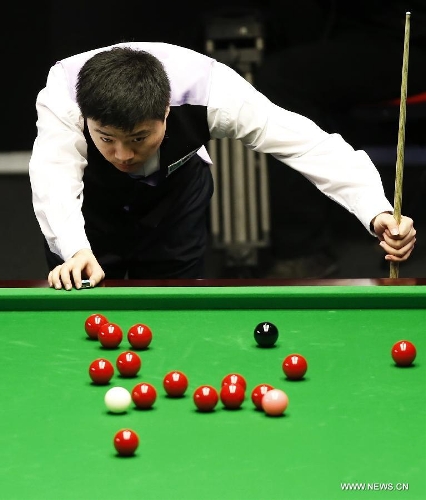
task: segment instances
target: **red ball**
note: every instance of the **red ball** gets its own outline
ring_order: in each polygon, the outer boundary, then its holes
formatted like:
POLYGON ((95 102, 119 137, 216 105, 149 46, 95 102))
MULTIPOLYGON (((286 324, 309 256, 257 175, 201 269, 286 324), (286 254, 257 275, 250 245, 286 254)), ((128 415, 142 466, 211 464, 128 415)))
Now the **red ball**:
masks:
POLYGON ((173 397, 182 397, 186 391, 188 384, 188 379, 185 374, 179 371, 173 371, 166 374, 163 380, 163 386, 168 396, 173 397))
POLYGON ((393 345, 391 352, 392 357, 394 361, 398 366, 405 367, 410 366, 416 358, 416 349, 413 343, 407 340, 400 340, 393 345))
POLYGON ((228 384, 227 383, 222 386, 220 393, 220 399, 225 408, 230 409, 236 409, 240 408, 244 400, 245 396, 245 390, 241 385, 232 383, 228 384))
POLYGON ((245 378, 241 375, 237 373, 230 373, 223 378, 221 385, 222 386, 225 384, 239 384, 244 390, 245 392, 247 385, 245 378))
POLYGON ((98 333, 98 339, 101 344, 104 348, 111 349, 117 348, 120 344, 123 338, 122 330, 119 325, 109 322, 102 325, 101 326, 98 333))
POLYGON ((124 351, 117 357, 116 364, 118 370, 120 374, 124 377, 135 377, 139 371, 141 367, 142 363, 141 359, 137 353, 130 351, 124 351))
POLYGON ((100 314, 92 314, 86 319, 85 324, 85 331, 89 338, 98 340, 98 333, 100 328, 103 324, 108 323, 108 319, 104 315, 100 314))
POLYGON ((207 385, 203 385, 194 390, 193 396, 193 400, 197 408, 201 412, 208 412, 213 411, 217 404, 219 400, 219 396, 217 391, 214 387, 207 385))
POLYGON ((256 386, 252 391, 251 395, 251 399, 257 410, 262 410, 262 401, 263 397, 266 393, 268 391, 274 388, 273 386, 269 384, 264 383, 256 386))
POLYGON ((302 355, 298 354, 290 354, 283 360, 282 367, 284 373, 289 380, 301 380, 304 376, 308 368, 306 359, 302 355))
POLYGON ((137 434, 133 430, 129 429, 122 429, 115 434, 113 443, 115 448, 117 452, 120 456, 132 456, 135 452, 138 447, 139 443, 139 438, 137 434))
POLYGON ((156 390, 154 386, 150 384, 145 382, 141 382, 136 385, 133 389, 131 393, 132 399, 136 407, 140 409, 148 409, 152 407, 156 400, 157 394, 156 390))
POLYGON ((100 358, 95 360, 90 364, 89 369, 89 375, 92 380, 94 384, 100 385, 104 385, 108 384, 112 377, 114 373, 114 368, 112 364, 108 359, 100 358))
POLYGON ((135 349, 146 349, 150 344, 152 340, 152 332, 150 328, 146 325, 138 323, 130 327, 128 331, 127 338, 131 346, 135 349))

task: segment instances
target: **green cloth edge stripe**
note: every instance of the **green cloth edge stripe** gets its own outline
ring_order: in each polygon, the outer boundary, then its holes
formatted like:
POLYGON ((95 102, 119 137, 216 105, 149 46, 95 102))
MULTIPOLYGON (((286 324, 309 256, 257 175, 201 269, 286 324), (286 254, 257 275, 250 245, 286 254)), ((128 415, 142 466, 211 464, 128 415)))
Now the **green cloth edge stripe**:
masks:
POLYGON ((0 311, 69 310, 86 310, 95 312, 99 309, 125 310, 174 309, 287 309, 357 309, 400 308, 405 309, 426 307, 426 287, 418 286, 289 286, 233 286, 231 287, 130 287, 98 288, 66 291, 47 288, 0 288, 0 311))

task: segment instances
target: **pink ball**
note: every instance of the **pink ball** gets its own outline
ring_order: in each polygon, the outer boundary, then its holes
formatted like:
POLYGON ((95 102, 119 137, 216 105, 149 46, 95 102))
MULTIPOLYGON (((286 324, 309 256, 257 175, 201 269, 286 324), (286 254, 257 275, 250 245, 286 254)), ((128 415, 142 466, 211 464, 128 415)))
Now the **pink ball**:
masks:
POLYGON ((277 416, 282 415, 285 411, 288 405, 289 400, 287 394, 283 391, 279 389, 271 389, 265 393, 262 399, 262 407, 265 413, 270 416, 277 416))

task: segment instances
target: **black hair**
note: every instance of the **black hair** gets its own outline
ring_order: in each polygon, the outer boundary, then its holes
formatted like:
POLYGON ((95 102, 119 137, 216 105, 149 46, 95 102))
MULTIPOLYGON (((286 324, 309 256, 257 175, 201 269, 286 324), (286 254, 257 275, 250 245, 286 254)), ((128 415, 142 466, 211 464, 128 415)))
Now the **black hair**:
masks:
POLYGON ((145 51, 133 49, 129 47, 115 47, 109 50, 101 51, 86 61, 79 72, 76 87, 77 102, 84 119, 89 118, 99 122, 104 126, 112 126, 127 131, 133 130, 138 123, 148 120, 164 120, 166 111, 170 103, 171 87, 167 74, 161 62, 153 55, 145 51))

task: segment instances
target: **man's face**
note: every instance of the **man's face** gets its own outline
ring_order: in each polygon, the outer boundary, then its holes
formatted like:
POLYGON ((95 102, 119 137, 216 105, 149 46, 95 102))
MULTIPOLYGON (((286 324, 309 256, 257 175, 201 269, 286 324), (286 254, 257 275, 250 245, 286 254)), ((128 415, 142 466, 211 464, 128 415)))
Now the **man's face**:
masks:
POLYGON ((163 140, 166 129, 166 123, 168 112, 164 121, 156 120, 150 120, 139 123, 132 132, 124 132, 120 129, 109 126, 102 126, 99 122, 89 119, 87 121, 89 132, 94 144, 107 161, 113 164, 115 168, 126 173, 134 173, 138 171, 146 161, 150 159, 158 150, 163 140))

